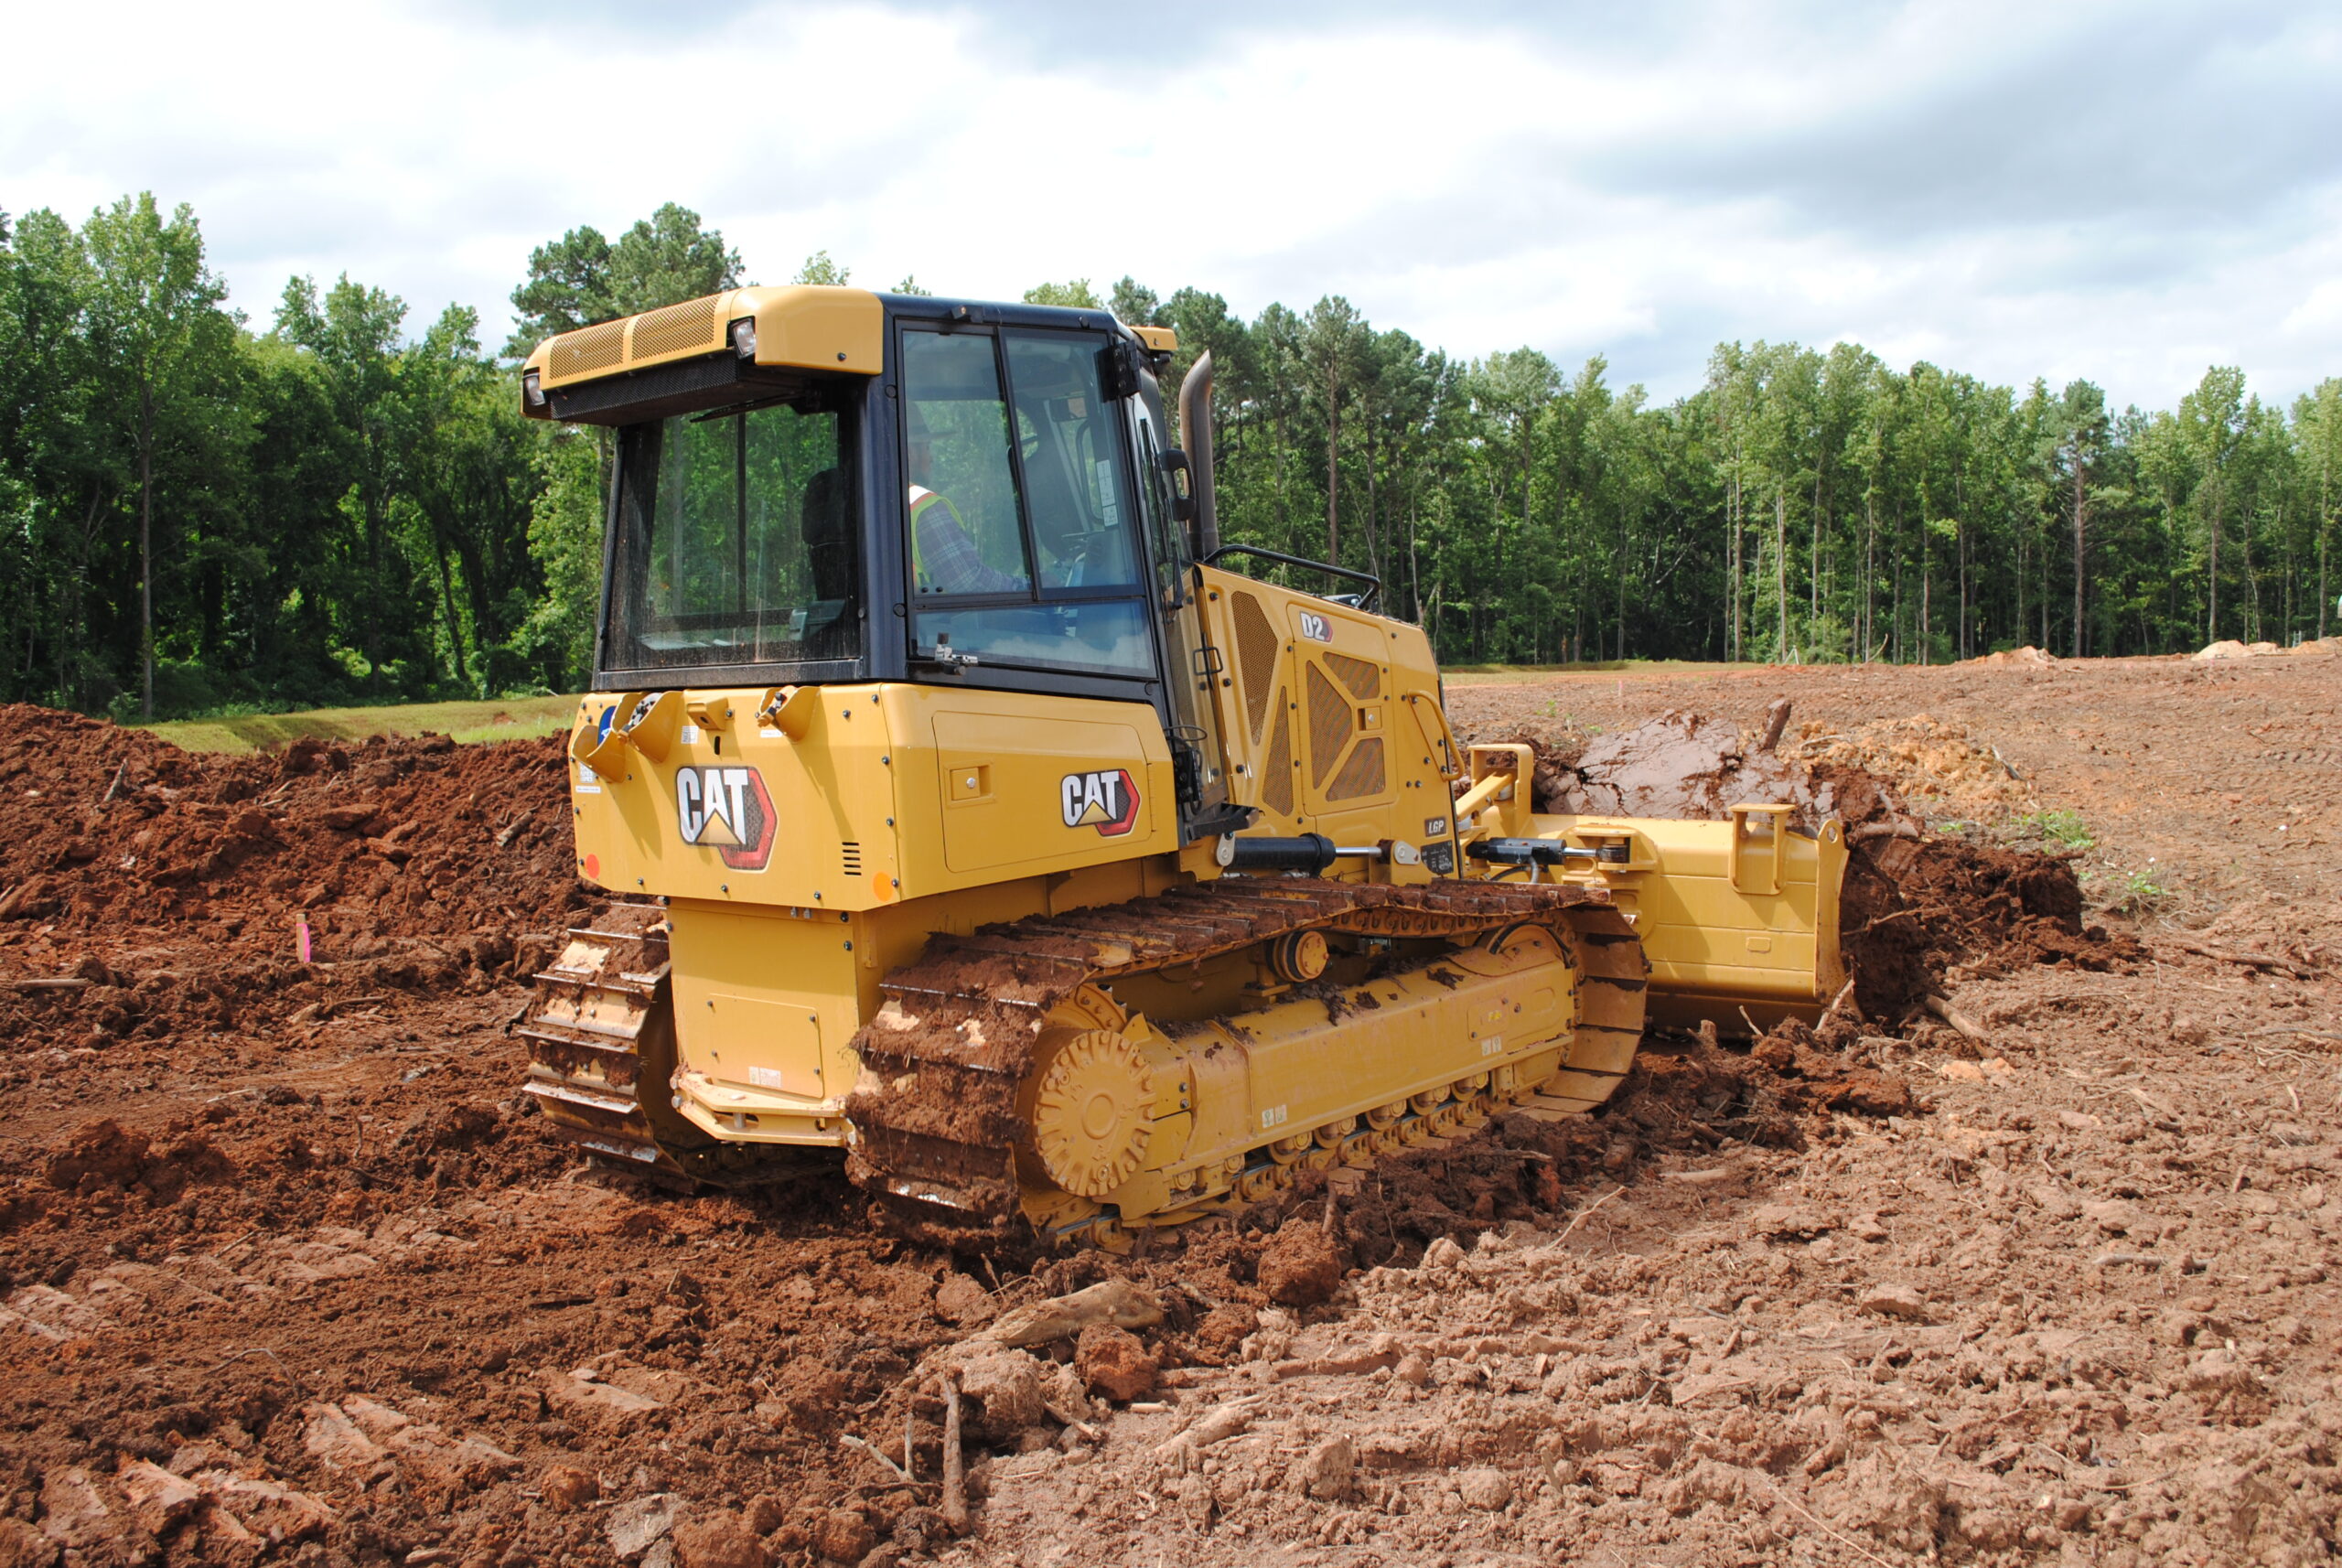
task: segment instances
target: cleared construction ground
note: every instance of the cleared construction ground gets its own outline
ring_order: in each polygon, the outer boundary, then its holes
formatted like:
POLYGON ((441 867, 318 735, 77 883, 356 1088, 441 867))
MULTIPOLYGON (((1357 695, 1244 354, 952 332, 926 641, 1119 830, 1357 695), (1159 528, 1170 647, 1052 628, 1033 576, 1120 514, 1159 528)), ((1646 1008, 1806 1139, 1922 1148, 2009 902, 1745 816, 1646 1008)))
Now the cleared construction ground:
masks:
POLYGON ((1601 811, 1623 789, 1696 815, 1714 769, 1774 768, 1873 832, 1847 892, 1858 992, 1824 1023, 1748 1042, 1654 1034, 1629 1086, 1598 1115, 1554 1124, 1511 1118, 1332 1197, 1318 1188, 1113 1256, 957 1261, 886 1236, 834 1168, 755 1195, 682 1195, 593 1172, 546 1135, 519 1089, 526 980, 597 897, 575 881, 559 741, 313 743, 252 756, 199 756, 113 725, 19 707, 0 716, 0 1564, 67 1563, 1309 1563, 2068 1561, 2322 1563, 2336 1542, 2342 1072, 2341 660, 2303 657, 1637 674, 1456 684, 1450 707, 1476 739, 1537 743, 1540 795, 1601 811), (1752 742, 1780 696, 1792 717, 1774 754, 1752 742), (964 1473, 947 1479, 944 1434, 956 1402, 964 1473))

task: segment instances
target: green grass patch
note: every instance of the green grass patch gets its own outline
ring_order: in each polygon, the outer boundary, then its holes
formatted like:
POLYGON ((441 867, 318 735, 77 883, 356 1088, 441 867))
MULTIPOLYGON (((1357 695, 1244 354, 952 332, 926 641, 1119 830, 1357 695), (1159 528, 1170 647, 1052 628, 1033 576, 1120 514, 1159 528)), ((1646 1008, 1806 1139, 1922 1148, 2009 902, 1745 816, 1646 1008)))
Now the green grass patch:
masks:
POLYGON ((2175 891, 2165 879, 2166 874, 2151 860, 2146 867, 2116 872, 2105 907, 2113 912, 2137 917, 2150 913, 2170 900, 2175 891))
POLYGON ((2096 846, 2095 835, 2079 813, 2068 810, 2047 810, 2025 815, 2015 825, 2016 836, 2036 838, 2070 849, 2087 851, 2096 846))
POLYGON ((189 751, 242 753, 279 748, 302 736, 356 743, 373 736, 414 737, 428 732, 449 735, 459 743, 531 738, 566 730, 577 710, 577 697, 555 696, 328 709, 283 714, 233 714, 138 725, 189 751))
POLYGON ((1441 674, 1448 683, 1464 685, 1518 682, 1553 678, 1707 673, 1761 667, 1688 660, 1630 660, 1554 664, 1471 664, 1442 666, 1441 674))

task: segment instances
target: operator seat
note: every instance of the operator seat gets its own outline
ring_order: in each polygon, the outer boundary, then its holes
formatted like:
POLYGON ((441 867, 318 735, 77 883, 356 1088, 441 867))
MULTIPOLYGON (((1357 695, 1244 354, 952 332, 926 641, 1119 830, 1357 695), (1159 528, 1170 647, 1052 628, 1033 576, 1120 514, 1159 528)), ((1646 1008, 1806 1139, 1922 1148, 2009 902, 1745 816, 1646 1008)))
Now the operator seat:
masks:
POLYGON ((807 548, 815 597, 822 602, 854 598, 858 542, 854 536, 847 474, 841 467, 832 467, 814 473, 807 483, 800 508, 800 535, 807 548))
POLYGON ((815 472, 808 481, 800 506, 800 532, 806 548, 816 605, 806 620, 800 657, 816 659, 851 656, 858 635, 858 549, 850 477, 843 467, 833 467, 815 472))

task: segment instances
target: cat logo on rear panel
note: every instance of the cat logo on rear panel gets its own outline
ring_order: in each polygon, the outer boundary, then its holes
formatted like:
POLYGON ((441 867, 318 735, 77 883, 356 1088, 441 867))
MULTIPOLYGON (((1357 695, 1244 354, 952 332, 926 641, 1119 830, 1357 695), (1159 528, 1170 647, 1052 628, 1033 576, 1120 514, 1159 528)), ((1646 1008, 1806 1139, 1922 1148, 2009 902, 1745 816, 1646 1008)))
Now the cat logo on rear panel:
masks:
POLYGON ((1061 818, 1068 829, 1091 825, 1103 837, 1118 837, 1130 833, 1134 824, 1140 799, 1128 770, 1118 768, 1065 775, 1060 781, 1061 818))
POLYGON ((725 865, 735 870, 761 871, 768 864, 774 843, 776 822, 772 801, 757 769, 746 767, 682 768, 676 775, 676 802, 680 832, 685 843, 717 849, 725 865))

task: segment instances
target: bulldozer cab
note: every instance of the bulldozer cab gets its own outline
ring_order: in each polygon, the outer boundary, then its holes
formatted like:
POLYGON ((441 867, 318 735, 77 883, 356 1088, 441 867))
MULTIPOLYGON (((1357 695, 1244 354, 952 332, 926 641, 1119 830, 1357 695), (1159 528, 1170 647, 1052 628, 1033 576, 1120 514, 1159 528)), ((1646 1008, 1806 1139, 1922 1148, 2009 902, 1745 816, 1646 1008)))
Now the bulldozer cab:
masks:
POLYGON ((617 464, 596 685, 602 691, 896 681, 1127 701, 1155 707, 1175 755, 1184 840, 1219 831, 1226 797, 1210 713, 1183 675, 1204 657, 1189 556, 1166 468, 1162 404, 1142 343, 1103 312, 966 304, 843 290, 737 290, 709 315, 732 313, 731 358, 635 371, 615 394, 607 377, 565 392, 529 383, 558 418, 617 424, 617 464), (829 369, 817 352, 773 366, 757 338, 787 327, 768 295, 842 295, 866 302, 882 348, 868 368, 829 369))

